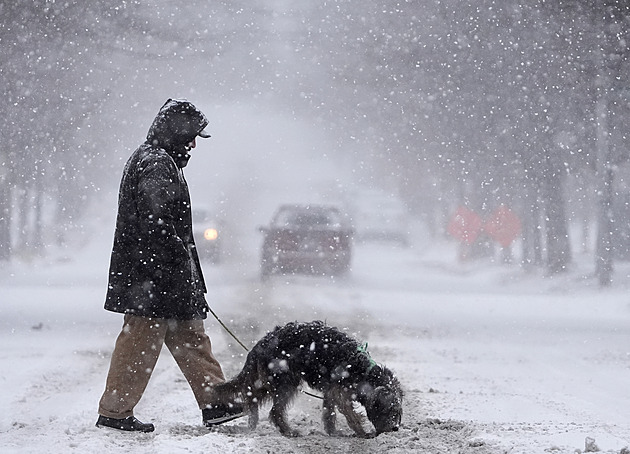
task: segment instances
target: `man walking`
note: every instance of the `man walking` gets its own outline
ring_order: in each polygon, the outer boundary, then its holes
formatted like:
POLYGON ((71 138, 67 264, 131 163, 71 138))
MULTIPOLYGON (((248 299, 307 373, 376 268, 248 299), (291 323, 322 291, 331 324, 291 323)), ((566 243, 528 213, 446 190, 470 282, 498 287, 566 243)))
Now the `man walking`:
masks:
POLYGON ((124 314, 123 328, 116 341, 104 392, 99 404, 97 426, 129 431, 152 432, 154 424, 140 422, 134 415, 134 408, 142 397, 163 345, 167 347, 187 380, 202 412, 202 422, 208 426, 228 421, 243 415, 242 405, 215 402, 212 390, 213 385, 225 381, 221 366, 213 354, 210 339, 205 333, 203 321, 209 309, 205 298, 206 288, 192 233, 192 220, 189 190, 182 169, 188 164, 190 149, 195 148, 197 137, 209 138, 206 128, 209 120, 189 101, 169 99, 161 108, 150 127, 146 141, 134 151, 125 166, 119 192, 118 209, 105 309, 124 314))

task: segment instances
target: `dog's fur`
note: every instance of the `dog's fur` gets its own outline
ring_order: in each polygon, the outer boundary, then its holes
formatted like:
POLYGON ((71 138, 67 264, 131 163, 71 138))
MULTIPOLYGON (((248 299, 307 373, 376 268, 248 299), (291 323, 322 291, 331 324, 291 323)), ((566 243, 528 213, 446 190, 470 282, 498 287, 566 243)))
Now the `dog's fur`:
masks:
POLYGON ((257 343, 249 353, 242 371, 231 380, 215 387, 218 398, 224 401, 242 400, 246 411, 249 415, 249 429, 255 429, 258 422, 258 408, 271 399, 273 404, 268 416, 284 436, 299 436, 298 432, 291 429, 286 418, 287 407, 298 392, 301 383, 306 382, 311 388, 323 392, 323 413, 322 418, 325 430, 330 435, 336 434, 335 407, 345 416, 349 426, 358 436, 367 437, 398 430, 402 414, 402 390, 397 379, 389 369, 376 364, 358 342, 335 328, 327 326, 321 320, 308 323, 289 323, 270 332, 257 343), (357 401, 365 408, 369 420, 375 428, 375 433, 366 433, 362 425, 364 418, 354 410, 357 401))

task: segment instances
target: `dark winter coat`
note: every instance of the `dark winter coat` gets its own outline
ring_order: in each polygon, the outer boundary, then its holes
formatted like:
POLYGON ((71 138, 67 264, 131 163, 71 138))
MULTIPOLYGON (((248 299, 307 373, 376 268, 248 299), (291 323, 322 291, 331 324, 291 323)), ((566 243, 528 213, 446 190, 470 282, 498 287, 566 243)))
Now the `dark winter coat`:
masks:
POLYGON ((206 318, 208 307, 204 295, 206 289, 193 237, 189 190, 182 171, 189 158, 186 147, 208 123, 204 115, 188 102, 168 100, 158 114, 149 131, 146 142, 133 152, 125 166, 119 191, 118 212, 109 275, 109 282, 105 305, 106 310, 149 317, 186 320, 206 318))

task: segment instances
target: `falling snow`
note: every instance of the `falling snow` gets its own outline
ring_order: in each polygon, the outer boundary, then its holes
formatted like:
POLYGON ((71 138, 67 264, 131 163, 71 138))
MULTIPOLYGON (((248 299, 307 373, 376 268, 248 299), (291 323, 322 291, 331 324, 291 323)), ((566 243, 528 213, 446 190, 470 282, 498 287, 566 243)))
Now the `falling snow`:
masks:
MULTIPOLYGON (((629 71, 630 7, 615 1, 430 0, 234 1, 16 0, 0 4, 0 76, 3 86, 0 162, 0 340, 0 445, 5 452, 181 452, 401 452, 522 453, 627 452, 629 394, 624 391, 630 377, 630 258, 629 71), (239 420, 207 433, 186 384, 168 355, 163 355, 136 413, 157 425, 155 434, 118 434, 94 428, 96 409, 121 317, 102 310, 120 177, 129 153, 144 141, 152 119, 167 98, 188 98, 208 116, 212 138, 198 142, 186 171, 194 207, 205 207, 222 218, 225 249, 220 263, 204 263, 211 305, 246 342, 253 343, 278 323, 322 319, 369 343, 371 356, 397 372, 406 394, 402 431, 369 440, 325 437, 319 418, 319 401, 306 395, 296 400, 291 418, 305 436, 294 441, 283 438, 264 420, 253 434, 239 420), (279 276, 260 282, 260 227, 284 203, 335 203, 353 219, 356 239, 350 273, 344 279, 318 276, 279 276)), ((211 318, 206 326, 228 375, 236 373, 244 360, 240 349, 211 318)))

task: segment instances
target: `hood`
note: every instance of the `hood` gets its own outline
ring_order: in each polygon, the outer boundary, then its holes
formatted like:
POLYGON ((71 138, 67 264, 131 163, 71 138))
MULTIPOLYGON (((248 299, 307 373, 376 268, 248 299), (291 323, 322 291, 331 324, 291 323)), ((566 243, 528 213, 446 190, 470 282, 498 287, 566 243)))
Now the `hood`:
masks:
POLYGON ((147 135, 147 142, 153 145, 159 146, 170 153, 183 149, 198 136, 205 137, 210 137, 203 129, 208 125, 208 121, 204 114, 191 103, 185 100, 168 99, 159 111, 152 124, 147 135))

